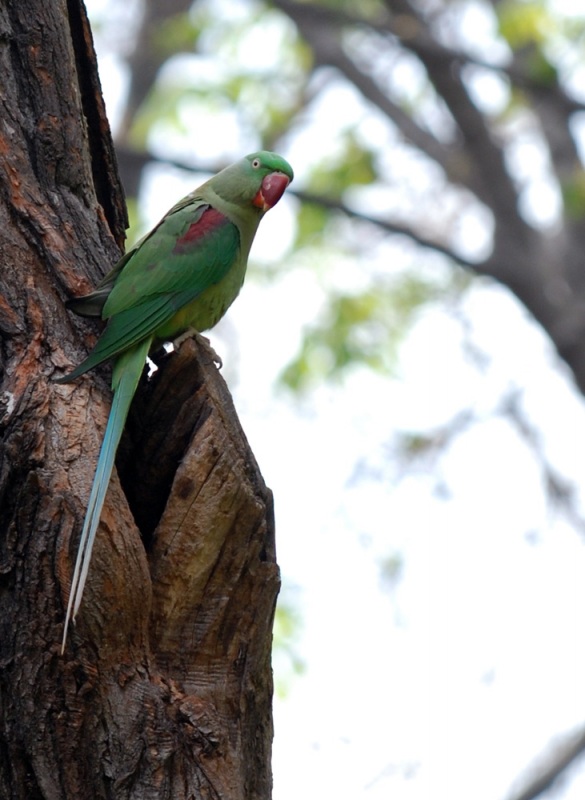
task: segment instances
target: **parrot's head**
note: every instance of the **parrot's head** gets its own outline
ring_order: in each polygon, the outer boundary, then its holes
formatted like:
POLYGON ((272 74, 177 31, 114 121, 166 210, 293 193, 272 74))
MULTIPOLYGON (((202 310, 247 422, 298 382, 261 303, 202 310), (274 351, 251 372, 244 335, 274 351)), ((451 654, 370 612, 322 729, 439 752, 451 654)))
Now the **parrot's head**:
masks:
POLYGON ((248 156, 244 159, 249 165, 248 169, 253 177, 256 172, 255 182, 260 184, 252 200, 253 205, 265 212, 276 205, 282 196, 286 188, 293 179, 293 170, 286 160, 274 153, 266 151, 262 151, 248 156))
POLYGON ((286 160, 277 154, 269 151, 260 151, 249 155, 219 173, 213 180, 215 190, 227 200, 238 204, 256 209, 263 214, 278 202, 289 184, 293 179, 293 170, 286 160))

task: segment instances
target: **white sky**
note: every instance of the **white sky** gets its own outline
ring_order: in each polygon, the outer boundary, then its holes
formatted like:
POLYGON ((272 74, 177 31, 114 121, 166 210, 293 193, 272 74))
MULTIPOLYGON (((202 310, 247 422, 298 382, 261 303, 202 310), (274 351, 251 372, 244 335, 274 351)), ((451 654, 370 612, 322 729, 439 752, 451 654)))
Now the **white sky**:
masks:
MULTIPOLYGON (((394 426, 415 419, 436 421, 438 409, 456 408, 459 398, 477 398, 474 408, 492 408, 506 373, 525 389, 525 402, 537 424, 549 433, 547 447, 561 468, 576 476, 585 466, 585 412, 570 385, 552 367, 548 345, 511 300, 499 289, 478 289, 470 299, 475 315, 500 320, 501 339, 493 337, 493 325, 479 324, 487 338, 478 340, 495 356, 496 373, 470 387, 465 380, 467 366, 451 340, 450 322, 438 311, 419 322, 404 350, 404 379, 396 383, 363 375, 342 393, 318 392, 310 413, 301 414, 270 395, 271 378, 280 364, 279 331, 295 324, 294 311, 286 318, 287 299, 271 296, 263 326, 257 327, 257 290, 248 286, 230 318, 238 332, 241 369, 236 398, 246 432, 276 498, 279 561, 285 580, 298 588, 305 629, 299 648, 307 664, 307 674, 293 682, 289 697, 276 703, 275 800, 292 800, 311 787, 310 797, 363 798, 503 798, 515 777, 548 743, 551 736, 580 724, 585 716, 585 653, 578 631, 585 597, 583 540, 560 519, 547 512, 539 469, 527 448, 506 422, 489 419, 458 440, 441 463, 452 496, 447 500, 435 497, 433 476, 351 484, 357 459, 379 460, 380 444, 391 437, 394 426), (404 560, 404 577, 391 593, 383 587, 375 558, 398 551, 404 560)), ((584 780, 559 797, 583 797, 584 780)))
MULTIPOLYGON (((544 449, 557 471, 579 484, 585 472, 585 406, 539 330, 504 289, 479 283, 463 305, 476 345, 489 356, 489 367, 482 374, 464 356, 460 326, 443 309, 431 308, 421 316, 401 351, 399 378, 392 380, 358 371, 337 389, 321 387, 302 402, 274 392, 275 377, 297 350, 301 328, 318 314, 322 294, 309 270, 300 268, 267 287, 251 280, 212 340, 225 361, 224 374, 233 391, 243 425, 276 503, 278 557, 287 596, 294 594, 304 622, 296 650, 306 664, 305 673, 292 679, 287 697, 275 701, 274 800, 391 800, 504 800, 516 778, 554 738, 585 721, 585 654, 581 632, 585 593, 584 538, 546 504, 541 470, 532 452, 509 423, 494 413, 504 392, 516 386, 528 419, 542 433, 544 449), (396 431, 440 426, 461 408, 472 408, 483 420, 455 440, 432 470, 402 474, 388 447, 396 431), (392 588, 381 579, 380 561, 399 553, 404 572, 392 588), (359 463, 378 469, 379 477, 355 476, 359 463), (438 483, 448 486, 448 496, 438 493, 438 483)), ((331 102, 320 121, 320 141, 301 133, 288 152, 297 173, 331 146, 339 119, 331 118, 331 102)), ((253 254, 260 259, 289 239, 295 204, 284 200, 265 220, 253 254)), ((188 189, 175 175, 157 176, 145 204, 151 224, 188 189)), ((123 85, 111 59, 103 58, 102 79, 109 106, 115 108, 115 90, 123 85)), ((235 142, 213 127, 207 140, 197 131, 197 144, 229 153, 235 142)), ((585 792, 584 769, 555 794, 565 800, 581 800, 585 792)), ((555 216, 554 201, 533 191, 529 201, 545 222, 555 216)))

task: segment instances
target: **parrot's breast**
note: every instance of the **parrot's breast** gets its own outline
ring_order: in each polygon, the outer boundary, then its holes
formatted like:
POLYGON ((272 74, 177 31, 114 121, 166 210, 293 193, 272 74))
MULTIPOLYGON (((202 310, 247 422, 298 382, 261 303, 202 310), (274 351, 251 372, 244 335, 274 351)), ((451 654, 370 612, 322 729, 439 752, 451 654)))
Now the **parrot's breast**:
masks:
POLYGON ((200 333, 211 328, 220 320, 237 297, 244 282, 247 260, 239 256, 225 276, 217 283, 211 285, 204 290, 193 300, 177 311, 173 317, 156 331, 155 338, 160 341, 169 341, 192 327, 200 333))

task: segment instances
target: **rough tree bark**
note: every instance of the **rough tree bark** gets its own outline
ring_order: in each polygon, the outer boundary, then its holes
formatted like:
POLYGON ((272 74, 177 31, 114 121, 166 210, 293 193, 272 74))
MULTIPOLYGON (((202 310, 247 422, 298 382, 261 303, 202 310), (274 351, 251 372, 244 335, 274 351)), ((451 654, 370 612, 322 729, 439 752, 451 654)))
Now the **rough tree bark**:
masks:
POLYGON ((96 335, 96 327, 68 315, 62 300, 88 289, 118 257, 125 226, 124 204, 100 93, 90 32, 81 0, 0 2, 0 356, 1 360, 0 543, 0 797, 13 799, 112 798, 264 798, 270 797, 271 697, 271 627, 278 585, 271 499, 238 422, 226 386, 211 361, 191 341, 162 363, 153 380, 141 384, 118 462, 122 485, 114 475, 107 497, 82 608, 62 658, 59 651, 73 559, 111 398, 105 372, 61 387, 52 380, 81 359, 96 335))

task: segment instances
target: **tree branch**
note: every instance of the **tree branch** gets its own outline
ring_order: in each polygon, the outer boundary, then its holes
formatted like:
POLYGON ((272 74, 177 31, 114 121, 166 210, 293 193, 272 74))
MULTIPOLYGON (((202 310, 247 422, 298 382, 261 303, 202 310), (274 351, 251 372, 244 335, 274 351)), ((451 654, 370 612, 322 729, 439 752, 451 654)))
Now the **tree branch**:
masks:
POLYGON ((484 274, 480 263, 471 261, 460 255, 447 246, 426 237, 419 233, 408 225, 383 219, 376 218, 350 208, 339 200, 301 190, 292 190, 288 191, 303 202, 319 206, 328 210, 342 213, 348 217, 374 225, 388 233, 404 236, 423 248, 428 249, 445 256, 456 264, 472 271, 484 274))
POLYGON ((340 23, 335 27, 320 14, 307 15, 300 6, 311 7, 289 0, 277 0, 278 6, 292 17, 313 50, 318 63, 334 65, 372 102, 394 121, 405 136, 440 165, 450 179, 471 189, 493 212, 502 225, 514 228, 515 239, 524 240, 531 236, 530 228, 519 214, 516 188, 506 168, 502 149, 497 145, 484 117, 470 98, 461 77, 461 58, 445 49, 423 46, 420 42, 430 40, 424 21, 405 0, 386 0, 389 10, 396 13, 397 24, 403 29, 402 44, 415 54, 425 68, 429 79, 453 116, 465 146, 457 149, 446 147, 397 108, 372 78, 354 64, 343 51, 339 35, 340 23))
POLYGON ((468 186, 471 168, 461 148, 453 148, 441 142, 428 131, 421 127, 381 89, 378 83, 368 74, 356 66, 355 62, 346 55, 337 34, 341 25, 351 20, 353 24, 359 24, 353 16, 312 4, 290 2, 290 0, 276 0, 276 5, 293 19, 299 30, 312 49, 317 64, 336 68, 352 83, 357 87, 361 94, 392 121, 402 134, 404 138, 442 167, 450 180, 477 191, 477 187, 468 186))
POLYGON ((552 787, 555 783, 567 770, 585 751, 585 727, 580 730, 566 737, 564 741, 554 747, 542 758, 541 762, 535 770, 533 776, 519 792, 509 794, 508 800, 534 800, 552 787))
MULTIPOLYGON (((444 45, 432 37, 424 25, 413 25, 412 21, 394 13, 393 0, 387 2, 390 13, 367 17, 315 3, 306 3, 295 0, 273 0, 273 4, 279 8, 296 22, 306 20, 306 26, 321 25, 335 28, 352 27, 366 29, 376 33, 387 33, 398 40, 408 49, 425 51, 430 55, 452 64, 476 66, 506 76, 516 87, 525 89, 532 88, 536 91, 542 88, 542 83, 516 62, 503 64, 490 62, 461 50, 444 45)), ((567 113, 585 110, 585 103, 570 97, 559 85, 558 90, 559 102, 567 113)))
MULTIPOLYGON (((530 229, 518 212, 518 197, 516 188, 506 167, 503 150, 497 144, 485 118, 470 98, 461 76, 461 65, 456 61, 450 61, 417 45, 416 38, 406 44, 418 57, 425 68, 429 79, 449 109, 462 135, 480 187, 478 195, 493 211, 500 225, 513 227, 517 238, 522 240, 530 236, 530 229)), ((413 28, 426 29, 425 21, 408 0, 386 0, 387 6, 398 13, 412 19, 413 28)))
MULTIPOLYGON (((462 185, 478 194, 482 188, 475 181, 472 167, 464 150, 460 147, 451 147, 441 142, 430 133, 421 127, 381 89, 376 81, 359 68, 343 51, 340 47, 328 47, 328 58, 320 62, 337 68, 350 82, 354 84, 364 97, 385 114, 396 126, 405 139, 426 155, 441 167, 450 181, 462 185)), ((315 48, 315 59, 321 61, 322 54, 315 48)))
MULTIPOLYGON (((143 0, 144 9, 136 34, 136 38, 133 50, 126 60, 130 76, 129 90, 122 121, 116 136, 117 143, 125 143, 137 112, 154 86, 159 71, 170 55, 160 42, 160 30, 165 21, 181 13, 187 13, 192 4, 192 0, 143 0)), ((127 181, 125 188, 129 196, 135 197, 137 193, 138 183, 130 186, 127 181)))

